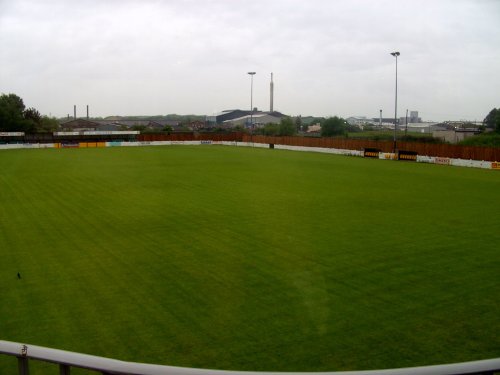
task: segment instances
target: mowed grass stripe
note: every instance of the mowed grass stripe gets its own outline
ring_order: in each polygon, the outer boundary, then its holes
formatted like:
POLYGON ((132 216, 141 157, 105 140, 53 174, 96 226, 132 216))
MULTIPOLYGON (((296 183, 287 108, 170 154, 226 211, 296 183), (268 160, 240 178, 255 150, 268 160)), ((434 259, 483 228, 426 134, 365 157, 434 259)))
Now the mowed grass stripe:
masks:
POLYGON ((499 199, 500 175, 495 171, 381 161, 274 150, 183 146, 165 147, 65 150, 14 150, 0 153, 0 256, 0 277, 4 286, 0 311, 0 330, 2 338, 128 360, 210 368, 288 371, 362 369, 421 365, 496 357, 499 349, 499 292, 499 199), (24 279, 15 280, 19 269, 24 279))

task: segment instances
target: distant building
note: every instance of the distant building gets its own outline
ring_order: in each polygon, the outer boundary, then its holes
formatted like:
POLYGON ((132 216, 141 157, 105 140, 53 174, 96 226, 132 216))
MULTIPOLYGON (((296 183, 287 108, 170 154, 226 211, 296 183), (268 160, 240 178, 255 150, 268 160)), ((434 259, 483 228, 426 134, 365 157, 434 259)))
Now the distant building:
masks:
POLYGON ((64 131, 71 131, 75 132, 80 131, 94 131, 99 130, 99 123, 96 122, 83 119, 73 119, 60 124, 60 128, 64 131))
POLYGON ((410 111, 410 115, 408 121, 410 123, 418 123, 422 121, 420 117, 418 117, 418 111, 410 111))
POLYGON ((477 129, 455 129, 453 130, 442 130, 433 132, 433 137, 442 139, 443 141, 451 143, 458 143, 466 138, 474 136, 481 133, 481 131, 477 129))
MULTIPOLYGON (((378 125, 381 119, 382 125, 392 124, 393 125, 394 123, 394 117, 390 118, 382 118, 378 117, 376 118, 372 118, 370 122, 376 125, 378 125)), ((398 124, 401 124, 399 120, 398 119, 398 124)), ((391 126, 393 127, 395 126, 391 126)))
POLYGON ((209 116, 207 116, 207 123, 211 126, 220 125, 226 121, 238 118, 250 113, 250 111, 238 110, 226 110, 219 113, 209 116))
POLYGON ((205 121, 195 120, 197 121, 191 121, 188 126, 190 129, 195 130, 203 129, 204 128, 206 124, 205 121))
POLYGON ((247 116, 250 117, 250 114, 254 118, 259 115, 269 115, 276 118, 280 119, 285 116, 281 113, 276 111, 270 112, 264 112, 256 110, 252 111, 248 110, 241 110, 238 109, 234 110, 226 110, 220 113, 211 116, 207 116, 207 122, 209 126, 221 125, 225 123, 227 126, 231 121, 243 118, 247 116))
POLYGON ((229 120, 224 121, 223 124, 233 126, 249 126, 252 120, 255 127, 260 127, 270 123, 277 124, 281 122, 281 117, 276 116, 266 113, 258 113, 260 114, 247 115, 237 118, 229 120))
POLYGON ((109 122, 104 123, 100 122, 99 125, 99 130, 102 131, 120 131, 129 128, 117 122, 109 122))
MULTIPOLYGON (((422 120, 418 115, 418 111, 410 111, 408 118, 406 116, 402 117, 399 117, 397 120, 398 125, 401 126, 406 124, 406 122, 411 123, 418 123, 422 122, 422 120)), ((394 117, 384 118, 380 118, 380 115, 379 117, 370 119, 370 121, 369 122, 374 124, 375 125, 379 124, 380 120, 383 124, 394 124, 395 120, 394 117)))
POLYGON ((120 119, 116 120, 98 120, 92 121, 84 119, 74 119, 60 124, 61 131, 121 131, 130 129, 135 126, 142 126, 147 129, 162 131, 167 125, 174 129, 179 126, 179 121, 159 120, 155 121, 147 120, 124 120, 120 119))
POLYGON ((372 120, 368 120, 365 116, 351 116, 353 117, 348 117, 346 120, 348 124, 353 125, 361 125, 365 124, 369 122, 370 122, 371 124, 372 120))
POLYGON ((403 124, 399 126, 399 130, 403 131, 407 129, 408 132, 417 133, 424 133, 431 134, 435 131, 446 130, 446 127, 442 124, 434 122, 415 122, 417 123, 413 123, 403 124))
POLYGON ((321 125, 319 124, 312 124, 314 125, 309 125, 307 129, 307 133, 315 134, 319 134, 321 131, 321 125))

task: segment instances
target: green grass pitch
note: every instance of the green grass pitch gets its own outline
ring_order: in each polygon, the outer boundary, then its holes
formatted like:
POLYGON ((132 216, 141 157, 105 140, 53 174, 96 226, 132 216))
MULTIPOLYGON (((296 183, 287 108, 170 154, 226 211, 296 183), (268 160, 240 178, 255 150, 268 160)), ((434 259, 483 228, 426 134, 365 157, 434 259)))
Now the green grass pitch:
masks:
MULTIPOLYGON (((498 357, 500 348, 500 172, 494 171, 275 150, 213 146, 176 146, 166 147, 0 151, 0 339, 21 342, 139 362, 222 369, 291 371, 328 371, 404 367, 457 362, 498 357)), ((14 371, 16 361, 0 355, 0 372, 14 371)))

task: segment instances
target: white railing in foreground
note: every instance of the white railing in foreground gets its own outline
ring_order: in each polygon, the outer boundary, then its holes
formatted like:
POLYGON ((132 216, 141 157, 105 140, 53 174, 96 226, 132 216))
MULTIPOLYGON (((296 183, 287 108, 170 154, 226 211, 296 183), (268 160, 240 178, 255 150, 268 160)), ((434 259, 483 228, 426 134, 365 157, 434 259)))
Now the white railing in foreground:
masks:
POLYGON ((29 375, 29 360, 36 360, 53 363, 59 365, 59 375, 69 375, 71 367, 87 369, 100 372, 104 374, 139 375, 272 375, 396 375, 454 375, 477 374, 493 374, 500 371, 500 358, 460 363, 431 366, 381 370, 355 371, 294 373, 274 372, 230 371, 187 368, 129 362, 55 349, 0 340, 0 354, 18 357, 18 370, 20 375, 29 375))

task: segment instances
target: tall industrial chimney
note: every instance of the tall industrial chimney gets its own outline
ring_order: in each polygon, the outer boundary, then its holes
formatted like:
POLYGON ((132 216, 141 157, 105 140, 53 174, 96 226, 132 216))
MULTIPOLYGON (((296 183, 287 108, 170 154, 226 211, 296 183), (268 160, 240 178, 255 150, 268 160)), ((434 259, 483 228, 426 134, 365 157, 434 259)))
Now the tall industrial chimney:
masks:
POLYGON ((87 114, 87 120, 89 120, 89 105, 86 106, 87 114))
POLYGON ((274 88, 273 77, 273 73, 271 73, 270 91, 270 112, 273 112, 273 104, 274 88))
POLYGON ((74 105, 74 120, 76 120, 76 105, 74 105))
POLYGON ((382 109, 380 109, 379 125, 380 126, 382 126, 382 109))

